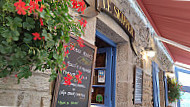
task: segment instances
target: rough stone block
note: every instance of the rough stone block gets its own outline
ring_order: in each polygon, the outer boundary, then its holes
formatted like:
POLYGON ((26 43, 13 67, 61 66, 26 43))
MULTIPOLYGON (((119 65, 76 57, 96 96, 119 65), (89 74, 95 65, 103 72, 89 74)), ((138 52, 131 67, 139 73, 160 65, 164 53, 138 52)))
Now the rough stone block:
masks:
POLYGON ((128 90, 129 92, 128 87, 128 83, 126 82, 119 82, 117 83, 116 92, 117 92, 116 95, 117 97, 116 102, 119 103, 128 101, 128 90))
POLYGON ((16 103, 16 99, 15 101, 17 93, 16 91, 12 91, 0 90, 0 106, 14 106, 16 103))
POLYGON ((122 43, 124 44, 119 44, 117 47, 117 62, 127 61, 128 59, 128 49, 127 51, 128 47, 128 44, 126 43, 122 43))
POLYGON ((7 89, 22 90, 29 90, 44 91, 48 91, 50 87, 49 76, 50 75, 43 74, 45 75, 41 74, 43 75, 37 74, 33 74, 33 76, 32 76, 27 79, 21 79, 21 81, 18 85, 17 80, 17 78, 12 75, 13 76, 8 77, 8 78, 5 82, 4 79, 1 78, 0 81, 0 89, 7 89))

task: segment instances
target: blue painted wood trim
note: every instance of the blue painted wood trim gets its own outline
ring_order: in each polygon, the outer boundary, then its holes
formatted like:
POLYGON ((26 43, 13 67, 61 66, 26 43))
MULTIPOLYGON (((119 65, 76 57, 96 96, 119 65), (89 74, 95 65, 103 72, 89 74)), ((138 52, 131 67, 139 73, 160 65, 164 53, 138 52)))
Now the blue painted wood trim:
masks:
POLYGON ((152 74, 153 78, 153 95, 154 107, 160 107, 160 99, 159 84, 159 79, 158 75, 159 71, 158 65, 154 62, 152 62, 152 68, 153 76, 152 74))
POLYGON ((112 48, 111 47, 107 47, 106 49, 107 57, 106 55, 107 59, 106 57, 107 61, 106 64, 107 62, 106 67, 106 81, 104 82, 106 82, 105 86, 106 84, 105 91, 105 99, 106 97, 105 101, 105 105, 109 107, 112 107, 111 98, 111 91, 112 87, 111 83, 112 71, 111 73, 112 65, 111 67, 112 63, 112 48))
POLYGON ((97 30, 96 31, 96 36, 104 41, 113 47, 114 47, 118 46, 110 39, 105 36, 100 32, 97 30))
POLYGON ((117 53, 116 48, 113 48, 113 58, 112 71, 113 69, 112 74, 112 84, 113 82, 112 91, 112 107, 113 107, 117 106, 115 104, 115 100, 116 86, 116 63, 117 59, 116 55, 117 53))
POLYGON ((92 85, 92 87, 105 87, 105 85, 92 85))
POLYGON ((165 74, 165 70, 164 73, 164 82, 165 94, 165 103, 166 101, 165 106, 167 107, 168 105, 168 89, 167 82, 167 78, 165 74))
MULTIPOLYGON (((178 82, 178 70, 179 70, 176 66, 175 69, 175 74, 177 82, 178 82)), ((180 105, 180 100, 178 100, 177 105, 177 107, 180 107, 181 103, 180 105)))
MULTIPOLYGON (((181 72, 185 73, 190 74, 190 71, 184 69, 179 67, 175 67, 175 74, 177 82, 179 82, 179 77, 178 73, 181 72)), ((190 93, 190 87, 186 86, 185 87, 184 85, 182 89, 186 91, 184 92, 186 92, 190 93)), ((178 100, 177 105, 177 107, 180 107, 181 104, 179 103, 181 103, 180 100, 178 100)))
POLYGON ((95 68, 95 70, 102 70, 107 69, 105 67, 101 67, 99 68, 95 68))

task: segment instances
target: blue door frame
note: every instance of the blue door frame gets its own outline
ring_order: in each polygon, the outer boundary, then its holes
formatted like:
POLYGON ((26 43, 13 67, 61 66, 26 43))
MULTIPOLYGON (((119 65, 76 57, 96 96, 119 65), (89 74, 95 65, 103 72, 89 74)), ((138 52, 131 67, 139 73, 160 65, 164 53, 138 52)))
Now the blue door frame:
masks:
POLYGON ((107 62, 108 66, 106 66, 106 69, 110 69, 111 72, 107 72, 109 73, 108 77, 106 74, 106 79, 105 83, 106 81, 105 95, 107 95, 104 101, 105 101, 105 105, 103 106, 110 107, 115 107, 115 99, 116 83, 116 49, 117 45, 111 40, 104 35, 100 32, 96 30, 96 37, 102 40, 111 46, 112 47, 107 47, 103 49, 98 49, 98 53, 99 51, 100 53, 105 51, 109 53, 112 53, 107 56, 112 58, 107 59, 107 62))
MULTIPOLYGON (((182 68, 178 67, 175 67, 175 75, 178 83, 179 81, 179 74, 178 73, 180 72, 185 73, 190 75, 190 70, 186 70, 182 68)), ((186 90, 184 91, 190 93, 190 86, 184 86, 183 85, 182 90, 186 90)), ((180 107, 180 100, 178 100, 177 105, 177 107, 180 107)))
POLYGON ((153 82, 153 95, 154 107, 160 107, 160 91, 159 88, 160 90, 159 85, 159 78, 158 74, 159 76, 158 72, 159 74, 159 69, 157 64, 154 62, 152 62, 152 71, 153 75, 152 73, 153 78, 152 76, 153 82))

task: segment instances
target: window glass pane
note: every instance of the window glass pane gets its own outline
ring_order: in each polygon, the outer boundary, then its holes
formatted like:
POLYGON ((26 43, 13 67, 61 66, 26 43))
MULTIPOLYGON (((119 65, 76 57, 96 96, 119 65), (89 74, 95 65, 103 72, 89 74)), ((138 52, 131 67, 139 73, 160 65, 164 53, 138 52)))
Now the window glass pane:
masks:
POLYGON ((190 75, 190 74, 185 73, 181 72, 178 72, 179 79, 179 83, 180 81, 181 85, 186 86, 190 86, 190 81, 189 83, 190 75))
POLYGON ((95 70, 93 80, 93 85, 105 85, 105 77, 106 73, 105 75, 105 70, 95 70))
POLYGON ((91 103, 104 104, 104 89, 105 91, 104 87, 92 87, 92 92, 91 103))
POLYGON ((106 53, 99 53, 98 55, 97 53, 96 62, 96 67, 105 67, 106 59, 106 53))
POLYGON ((186 93, 182 94, 181 100, 180 103, 181 107, 190 107, 190 93, 184 92, 186 93))

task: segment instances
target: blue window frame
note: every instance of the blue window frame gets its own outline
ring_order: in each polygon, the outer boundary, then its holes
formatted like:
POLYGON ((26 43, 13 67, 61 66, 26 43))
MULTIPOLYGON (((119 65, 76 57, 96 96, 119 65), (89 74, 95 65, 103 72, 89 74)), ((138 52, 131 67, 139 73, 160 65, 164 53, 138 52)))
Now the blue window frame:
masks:
POLYGON ((94 105, 102 107, 115 107, 115 98, 116 82, 116 72, 115 74, 116 68, 116 44, 111 40, 98 31, 96 31, 96 37, 102 40, 106 43, 110 45, 110 47, 100 48, 98 48, 97 54, 104 53, 106 54, 106 63, 105 67, 101 67, 95 68, 95 72, 97 72, 99 70, 105 70, 105 75, 106 73, 105 80, 105 85, 92 85, 93 89, 95 87, 103 87, 105 88, 104 95, 104 104, 93 104, 92 102, 92 105, 94 105))
MULTIPOLYGON (((190 70, 187 70, 179 67, 175 67, 175 73, 177 81, 180 82, 179 79, 180 78, 179 75, 180 72, 183 73, 187 74, 185 75, 190 75, 190 70)), ((190 93, 190 86, 184 86, 183 85, 182 90, 185 90, 185 93, 190 93)), ((177 105, 177 107, 181 107, 181 102, 182 101, 178 100, 177 105)), ((185 79, 185 78, 184 77, 184 79, 185 79)), ((189 97, 189 96, 188 95, 188 97, 189 97)))
POLYGON ((159 69, 157 64, 154 62, 152 62, 152 66, 153 74, 152 72, 153 86, 153 95, 154 107, 160 107, 160 91, 159 88, 160 90, 159 85, 159 78, 158 74, 159 76, 158 72, 159 74, 159 69))

